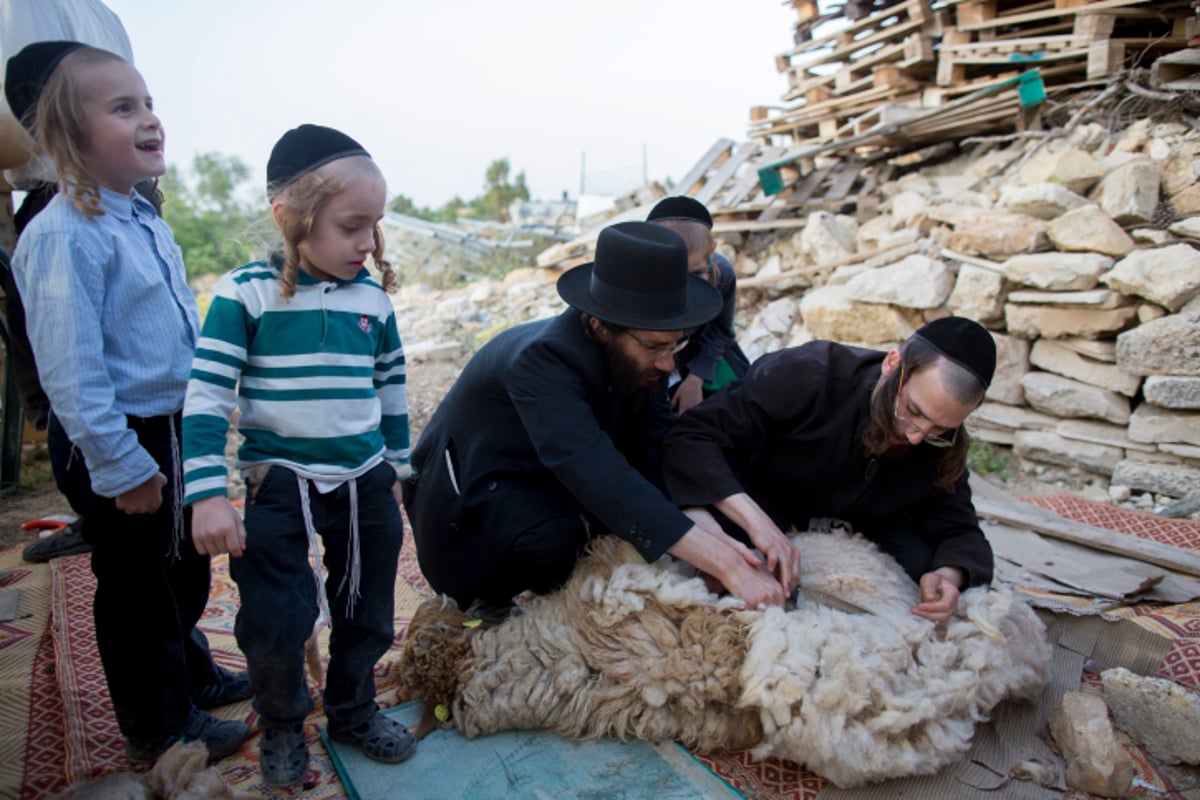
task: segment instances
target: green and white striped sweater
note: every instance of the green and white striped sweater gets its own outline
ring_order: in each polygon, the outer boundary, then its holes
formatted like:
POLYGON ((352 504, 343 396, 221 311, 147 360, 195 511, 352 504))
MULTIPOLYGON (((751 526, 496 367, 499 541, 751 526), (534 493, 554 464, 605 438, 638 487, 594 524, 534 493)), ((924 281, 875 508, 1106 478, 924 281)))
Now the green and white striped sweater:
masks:
POLYGON ((362 475, 385 458, 402 478, 411 472, 405 361, 393 310, 388 297, 364 269, 350 281, 320 282, 301 271, 294 296, 287 302, 279 295, 280 261, 251 263, 233 270, 219 279, 202 329, 188 383, 183 426, 185 503, 226 493, 227 468, 224 455, 230 418, 235 405, 240 409, 239 430, 246 438, 237 455, 240 468, 266 463, 285 465, 304 477, 320 481, 343 481, 362 475))

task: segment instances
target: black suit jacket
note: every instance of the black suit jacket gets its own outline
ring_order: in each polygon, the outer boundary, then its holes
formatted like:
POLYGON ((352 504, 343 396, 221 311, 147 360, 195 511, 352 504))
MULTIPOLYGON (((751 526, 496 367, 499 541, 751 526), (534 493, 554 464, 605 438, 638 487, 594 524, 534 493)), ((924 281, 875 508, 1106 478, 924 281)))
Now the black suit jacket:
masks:
POLYGON ((665 393, 639 405, 613 391, 609 381, 603 346, 585 336, 578 311, 569 309, 556 318, 524 324, 501 333, 474 355, 431 419, 413 452, 414 477, 404 483, 405 498, 424 575, 435 590, 457 597, 473 597, 490 567, 518 533, 552 517, 585 513, 594 524, 631 542, 648 561, 658 558, 691 527, 691 521, 666 498, 661 488, 660 445, 671 419, 665 393))
POLYGON ((993 553, 977 521, 965 472, 951 493, 934 486, 941 451, 924 444, 910 448, 897 458, 868 458, 863 452, 861 436, 869 416, 870 392, 880 378, 884 353, 820 340, 762 356, 742 380, 690 410, 676 422, 664 446, 665 481, 671 497, 682 506, 705 506, 745 490, 781 528, 805 527, 811 517, 833 517, 847 521, 870 539, 886 539, 899 520, 910 519, 926 536, 935 554, 930 570, 946 565, 965 570, 969 586, 989 583, 993 574, 993 553))

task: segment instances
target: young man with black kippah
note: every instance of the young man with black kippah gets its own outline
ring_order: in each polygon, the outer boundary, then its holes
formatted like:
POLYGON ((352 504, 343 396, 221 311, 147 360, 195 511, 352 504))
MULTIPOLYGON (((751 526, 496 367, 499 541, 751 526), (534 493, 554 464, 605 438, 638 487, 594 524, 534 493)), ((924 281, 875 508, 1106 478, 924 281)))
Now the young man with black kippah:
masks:
POLYGON ((757 538, 794 527, 804 531, 812 518, 832 517, 846 522, 895 558, 921 588, 922 602, 913 608, 914 615, 942 622, 955 612, 960 590, 992 581, 993 555, 972 507, 966 464, 969 437, 962 424, 982 400, 994 373, 996 357, 992 336, 974 321, 950 316, 924 325, 898 348, 886 353, 821 340, 772 353, 756 361, 743 381, 693 409, 674 425, 664 445, 664 473, 670 497, 696 514, 715 512, 730 535, 757 538))
POLYGON ((748 605, 782 604, 798 578, 799 557, 791 543, 776 531, 753 541, 763 559, 713 525, 699 525, 666 498, 661 489, 661 440, 671 421, 664 384, 688 331, 712 319, 722 304, 714 286, 688 273, 686 245, 676 233, 654 223, 626 222, 602 230, 593 262, 566 272, 557 283, 560 296, 572 307, 556 318, 521 325, 501 333, 473 356, 422 434, 413 454, 414 477, 404 483, 404 495, 422 570, 435 591, 450 595, 463 607, 501 617, 520 591, 550 592, 567 579, 591 536, 606 532, 626 539, 650 562, 667 552, 711 574, 748 605))

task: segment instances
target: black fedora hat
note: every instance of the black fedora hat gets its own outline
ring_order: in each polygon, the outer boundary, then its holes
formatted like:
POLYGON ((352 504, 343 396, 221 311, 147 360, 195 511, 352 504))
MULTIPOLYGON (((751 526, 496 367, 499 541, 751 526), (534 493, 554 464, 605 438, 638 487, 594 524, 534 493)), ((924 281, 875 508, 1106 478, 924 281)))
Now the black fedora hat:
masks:
POLYGON ((595 261, 571 269, 560 277, 557 283, 558 294, 572 307, 614 325, 643 330, 682 330, 698 327, 718 315, 723 302, 719 291, 707 281, 689 273, 687 248, 681 236, 664 226, 646 222, 624 222, 602 229, 597 242, 595 261))

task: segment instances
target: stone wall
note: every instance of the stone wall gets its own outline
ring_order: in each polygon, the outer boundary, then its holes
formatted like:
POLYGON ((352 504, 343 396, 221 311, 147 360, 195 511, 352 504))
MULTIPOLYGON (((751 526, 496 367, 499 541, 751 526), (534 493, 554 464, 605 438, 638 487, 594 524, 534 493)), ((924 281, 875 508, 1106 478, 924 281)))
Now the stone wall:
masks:
POLYGON ((1000 364, 988 399, 967 423, 976 438, 1011 448, 1026 469, 1065 473, 1103 485, 1114 500, 1164 503, 1200 489, 1200 187, 1200 133, 1183 125, 1140 122, 1113 136, 1099 125, 1084 125, 1064 139, 1016 144, 903 177, 882 187, 881 213, 863 218, 814 213, 798 233, 724 237, 722 247, 731 255, 744 284, 741 343, 750 357, 820 337, 884 349, 893 346, 926 321, 951 313, 974 318, 994 332, 1000 364))

